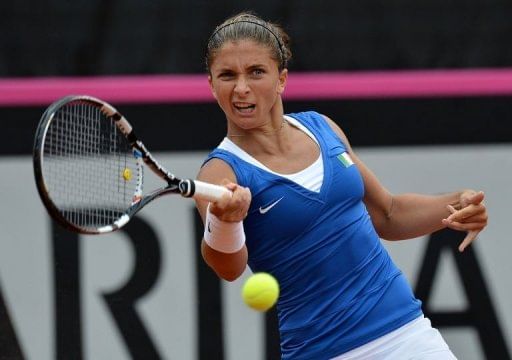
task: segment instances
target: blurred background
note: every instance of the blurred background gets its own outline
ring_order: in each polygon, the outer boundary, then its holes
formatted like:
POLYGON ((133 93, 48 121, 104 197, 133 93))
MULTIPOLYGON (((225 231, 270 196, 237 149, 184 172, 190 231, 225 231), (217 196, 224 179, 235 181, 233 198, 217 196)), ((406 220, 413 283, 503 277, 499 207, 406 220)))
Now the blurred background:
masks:
MULTIPOLYGON (((507 0, 328 1, 208 1, 204 0, 86 1, 53 0, 0 2, 0 182, 0 359, 124 359, 259 360, 280 358, 275 309, 265 314, 252 312, 241 302, 240 291, 244 277, 232 283, 219 281, 200 259, 199 246, 203 228, 190 201, 173 197, 161 199, 146 208, 124 230, 106 236, 77 236, 52 223, 40 202, 33 179, 32 150, 34 131, 45 108, 60 96, 78 92, 109 100, 133 123, 139 135, 165 166, 184 177, 194 177, 204 157, 225 135, 225 119, 209 93, 204 66, 204 48, 213 28, 220 22, 239 11, 250 10, 264 18, 282 24, 291 37, 293 55, 284 111, 316 110, 330 116, 345 130, 356 152, 392 192, 440 193, 466 188, 484 189, 490 217, 489 225, 471 249, 460 255, 455 248, 464 235, 446 230, 412 241, 385 243, 395 261, 406 274, 434 325, 438 327, 459 359, 510 359, 512 340, 512 290, 509 265, 512 243, 509 234, 512 170, 512 4, 507 0)), ((158 180, 151 180, 146 189, 158 185, 158 180)))

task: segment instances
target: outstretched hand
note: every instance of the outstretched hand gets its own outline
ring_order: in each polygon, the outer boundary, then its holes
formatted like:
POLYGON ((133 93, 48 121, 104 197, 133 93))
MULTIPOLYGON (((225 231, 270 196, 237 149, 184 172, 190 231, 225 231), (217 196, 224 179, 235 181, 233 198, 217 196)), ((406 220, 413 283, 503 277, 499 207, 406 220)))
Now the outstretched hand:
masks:
POLYGON ((459 251, 461 252, 476 239, 477 235, 484 229, 487 224, 488 217, 486 207, 483 201, 485 196, 482 191, 476 192, 472 190, 466 190, 461 194, 459 202, 459 209, 456 209, 453 205, 448 205, 448 210, 450 211, 450 215, 446 218, 442 220, 444 225, 452 229, 462 231, 466 231, 467 235, 458 247, 459 251))

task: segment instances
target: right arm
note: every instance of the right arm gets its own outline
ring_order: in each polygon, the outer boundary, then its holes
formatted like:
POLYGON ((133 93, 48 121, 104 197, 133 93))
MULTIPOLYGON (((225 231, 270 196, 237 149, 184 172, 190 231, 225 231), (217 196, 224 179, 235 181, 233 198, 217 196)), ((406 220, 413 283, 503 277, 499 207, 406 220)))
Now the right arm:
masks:
MULTIPOLYGON (((200 170, 197 179, 203 181, 214 184, 221 184, 227 187, 233 193, 230 198, 226 197, 216 202, 210 204, 209 211, 219 219, 226 222, 242 222, 246 215, 251 201, 251 195, 249 189, 239 186, 236 181, 236 177, 230 166, 220 159, 213 158, 204 165, 200 170)), ((205 261, 215 272, 220 277, 228 281, 234 281, 245 271, 248 255, 245 243, 241 249, 233 253, 227 253, 216 250, 209 246, 203 238, 201 245, 201 250, 202 256, 205 261)), ((204 226, 208 207, 208 201, 200 200, 196 199, 196 206, 202 219, 204 226)))

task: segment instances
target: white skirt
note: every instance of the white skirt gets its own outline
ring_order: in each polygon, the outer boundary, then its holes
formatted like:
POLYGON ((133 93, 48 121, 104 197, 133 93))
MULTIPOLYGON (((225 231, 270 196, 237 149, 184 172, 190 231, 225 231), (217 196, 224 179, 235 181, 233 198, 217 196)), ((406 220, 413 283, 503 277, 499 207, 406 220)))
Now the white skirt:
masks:
POLYGON ((330 360, 436 360, 457 360, 453 354, 437 329, 432 328, 430 320, 422 315, 416 319, 389 333, 368 343, 330 360))

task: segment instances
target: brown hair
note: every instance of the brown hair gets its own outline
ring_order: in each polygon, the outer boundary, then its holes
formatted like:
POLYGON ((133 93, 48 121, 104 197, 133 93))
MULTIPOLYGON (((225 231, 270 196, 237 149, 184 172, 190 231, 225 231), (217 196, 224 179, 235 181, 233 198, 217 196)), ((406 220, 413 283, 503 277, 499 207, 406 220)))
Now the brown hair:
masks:
POLYGON ((271 51, 275 60, 277 61, 279 70, 287 68, 288 62, 291 58, 291 51, 289 47, 290 40, 289 37, 280 25, 265 21, 253 14, 245 12, 229 18, 215 28, 208 41, 206 52, 206 68, 208 73, 217 51, 227 42, 248 39, 267 46, 271 51))

